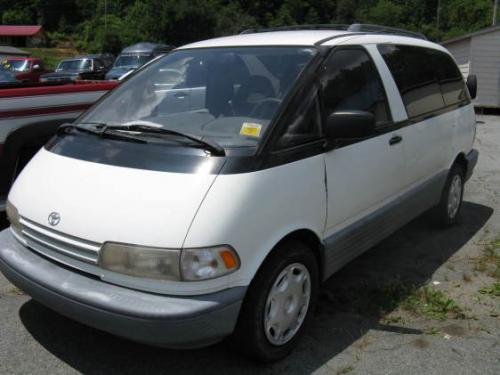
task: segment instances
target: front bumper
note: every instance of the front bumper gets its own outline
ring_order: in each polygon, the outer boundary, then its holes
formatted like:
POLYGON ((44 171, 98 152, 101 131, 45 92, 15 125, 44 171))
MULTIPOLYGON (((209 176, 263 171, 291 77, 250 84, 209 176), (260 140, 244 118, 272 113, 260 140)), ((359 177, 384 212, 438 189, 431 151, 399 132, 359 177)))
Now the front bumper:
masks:
POLYGON ((237 287, 206 295, 185 297, 151 294, 112 285, 64 268, 32 252, 17 241, 13 236, 9 228, 0 233, 0 270, 13 284, 44 305, 72 319, 96 328, 125 338, 144 343, 172 348, 191 348, 205 346, 218 341, 231 334, 235 326, 246 288, 237 287))
POLYGON ((467 169, 466 173, 465 180, 466 181, 471 177, 474 169, 478 161, 479 152, 475 149, 472 149, 467 155, 466 157, 467 161, 467 169))

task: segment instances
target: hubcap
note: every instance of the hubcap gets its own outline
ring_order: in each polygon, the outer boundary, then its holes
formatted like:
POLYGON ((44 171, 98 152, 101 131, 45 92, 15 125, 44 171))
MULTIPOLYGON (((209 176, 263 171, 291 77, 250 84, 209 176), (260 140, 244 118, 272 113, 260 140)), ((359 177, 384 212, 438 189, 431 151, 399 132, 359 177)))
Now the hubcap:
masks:
POLYGON ((449 191, 448 202, 448 215, 452 220, 456 216, 459 209, 462 193, 462 181, 459 175, 455 175, 452 180, 449 191))
POLYGON ((265 309, 264 326, 266 336, 270 343, 277 346, 284 345, 294 337, 302 325, 307 314, 311 295, 311 283, 309 271, 303 264, 298 263, 294 263, 287 266, 277 277, 268 295, 265 309))

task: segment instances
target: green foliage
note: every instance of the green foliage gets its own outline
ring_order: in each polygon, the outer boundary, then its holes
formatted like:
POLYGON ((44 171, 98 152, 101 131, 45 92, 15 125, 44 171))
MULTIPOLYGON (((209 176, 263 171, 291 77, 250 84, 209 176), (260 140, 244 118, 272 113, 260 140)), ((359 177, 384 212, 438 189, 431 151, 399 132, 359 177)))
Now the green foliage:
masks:
POLYGON ((25 9, 10 9, 3 12, 1 20, 3 24, 9 24, 13 25, 20 24, 29 24, 33 22, 32 14, 29 10, 25 9))
POLYGON ((402 303, 401 306, 404 310, 433 319, 443 320, 447 318, 451 318, 456 319, 465 317, 461 309, 454 300, 446 296, 443 292, 432 289, 428 286, 424 286, 411 292, 402 303))
POLYGON ((23 48, 23 50, 26 50, 32 53, 32 55, 42 58, 47 68, 54 69, 61 60, 63 59, 72 57, 78 54, 77 50, 70 48, 23 48))
MULTIPOLYGON (((140 41, 162 42, 177 45, 211 37, 237 33, 248 28, 303 24, 364 22, 400 27, 421 31, 434 40, 441 40, 490 26, 492 14, 492 0, 442 0, 438 19, 438 0, 256 0, 252 1, 234 0, 17 0, 0 0, 0 18, 3 24, 26 24, 41 23, 49 33, 58 32, 70 37, 80 49, 96 52, 107 50, 116 53, 124 46, 140 41)), ((69 40, 57 37, 52 40, 69 40)))
POLYGON ((479 293, 488 295, 493 296, 500 297, 500 282, 496 282, 492 284, 484 287, 479 290, 479 293))

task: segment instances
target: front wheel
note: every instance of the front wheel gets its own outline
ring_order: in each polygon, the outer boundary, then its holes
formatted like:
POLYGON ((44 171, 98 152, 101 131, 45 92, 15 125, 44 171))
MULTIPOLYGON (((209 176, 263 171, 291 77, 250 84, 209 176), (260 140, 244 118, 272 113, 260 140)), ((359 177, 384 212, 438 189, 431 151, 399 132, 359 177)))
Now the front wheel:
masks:
POLYGON ((317 299, 319 285, 317 260, 311 250, 301 242, 287 241, 274 250, 262 266, 249 287, 232 340, 236 349, 260 361, 271 362, 281 359, 288 355, 296 345, 309 321, 317 299))
POLYGON ((464 188, 464 169, 459 165, 455 164, 452 167, 448 175, 439 204, 431 211, 431 216, 434 226, 441 228, 447 228, 456 223, 459 215, 462 204, 464 188))

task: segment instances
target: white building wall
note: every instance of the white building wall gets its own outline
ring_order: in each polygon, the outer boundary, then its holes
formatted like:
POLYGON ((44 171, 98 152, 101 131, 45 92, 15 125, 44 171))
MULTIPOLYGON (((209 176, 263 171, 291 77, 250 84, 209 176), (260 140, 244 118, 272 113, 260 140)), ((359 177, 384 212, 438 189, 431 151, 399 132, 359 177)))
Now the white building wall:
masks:
POLYGON ((446 45, 444 46, 448 49, 455 59, 465 79, 468 76, 470 67, 471 47, 471 38, 458 41, 446 45))
POLYGON ((478 93, 476 101, 476 105, 483 107, 500 107, 500 30, 499 30, 471 37, 471 64, 470 68, 472 73, 477 75, 478 81, 478 93))

